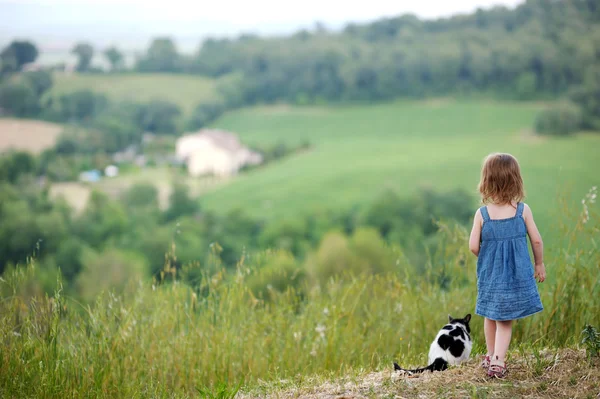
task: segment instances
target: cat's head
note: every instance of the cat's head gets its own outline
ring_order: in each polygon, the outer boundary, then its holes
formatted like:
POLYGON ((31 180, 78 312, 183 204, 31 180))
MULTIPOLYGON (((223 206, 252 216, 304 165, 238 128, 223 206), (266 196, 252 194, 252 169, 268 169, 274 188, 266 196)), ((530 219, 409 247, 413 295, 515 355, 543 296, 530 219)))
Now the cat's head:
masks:
POLYGON ((466 328, 467 332, 470 333, 470 328, 469 324, 471 320, 471 314, 467 314, 464 318, 455 319, 450 315, 448 315, 450 325, 451 324, 463 324, 466 328))

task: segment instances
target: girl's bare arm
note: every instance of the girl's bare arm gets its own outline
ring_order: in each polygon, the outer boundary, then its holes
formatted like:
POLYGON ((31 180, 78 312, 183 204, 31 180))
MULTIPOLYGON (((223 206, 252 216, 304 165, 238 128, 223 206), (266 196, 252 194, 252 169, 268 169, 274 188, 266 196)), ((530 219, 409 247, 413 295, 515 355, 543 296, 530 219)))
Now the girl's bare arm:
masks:
POLYGON ((526 225, 527 231, 531 244, 534 257, 535 271, 536 276, 540 282, 544 282, 546 275, 543 254, 543 241, 538 229, 533 218, 532 212, 528 205, 524 204, 524 208, 523 217, 526 225))
POLYGON ((469 244, 469 248, 474 255, 478 256, 480 249, 480 242, 482 222, 482 217, 479 209, 475 212, 474 220, 472 230, 470 235, 469 244))

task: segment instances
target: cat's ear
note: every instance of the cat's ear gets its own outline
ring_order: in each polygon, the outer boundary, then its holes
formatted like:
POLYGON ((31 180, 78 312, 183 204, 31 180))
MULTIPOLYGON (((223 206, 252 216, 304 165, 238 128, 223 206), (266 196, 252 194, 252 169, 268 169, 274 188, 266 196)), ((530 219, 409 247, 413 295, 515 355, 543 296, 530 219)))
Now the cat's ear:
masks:
POLYGON ((448 322, 451 323, 455 320, 451 315, 448 315, 448 322))
POLYGON ((467 324, 468 323, 471 321, 471 314, 467 314, 464 318, 464 320, 467 324))

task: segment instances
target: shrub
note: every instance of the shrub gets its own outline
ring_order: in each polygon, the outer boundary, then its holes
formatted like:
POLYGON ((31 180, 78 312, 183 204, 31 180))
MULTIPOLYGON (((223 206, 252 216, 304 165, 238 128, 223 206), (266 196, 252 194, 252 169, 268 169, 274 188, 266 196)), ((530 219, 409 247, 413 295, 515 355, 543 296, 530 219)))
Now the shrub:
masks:
POLYGON ((26 72, 22 75, 25 80, 30 83, 31 87, 35 90, 37 96, 40 97, 52 87, 53 83, 53 79, 51 73, 42 69, 37 71, 32 71, 26 72))
POLYGON ((84 267, 77 280, 77 289, 84 300, 91 301, 104 291, 112 291, 123 292, 127 285, 131 282, 139 281, 148 275, 148 268, 145 259, 140 255, 119 250, 111 249, 99 254, 92 252, 88 253, 84 258, 84 267))
POLYGON ((215 120, 219 117, 226 111, 226 107, 224 103, 220 101, 209 103, 202 103, 197 106, 194 110, 192 115, 188 123, 188 129, 198 129, 202 128, 206 126, 215 120))
POLYGON ((132 211, 141 208, 158 208, 158 191, 155 185, 150 183, 137 183, 132 186, 126 191, 122 197, 122 200, 125 206, 132 211))
POLYGON ((321 283, 325 283, 331 277, 345 278, 351 276, 357 276, 363 273, 370 275, 387 273, 395 270, 393 251, 388 247, 375 229, 367 228, 358 228, 349 239, 341 233, 335 232, 328 233, 323 239, 317 251, 307 258, 306 267, 312 278, 321 283))
POLYGON ((141 130, 154 133, 162 133, 171 134, 176 133, 177 129, 176 119, 181 115, 181 109, 175 104, 171 102, 163 100, 154 100, 139 106, 136 114, 136 121, 137 125, 141 130))
POLYGON ((587 353, 589 359, 600 356, 600 334, 594 326, 587 324, 582 331, 582 338, 581 343, 585 345, 587 353))
POLYGON ((40 110, 38 98, 34 89, 29 83, 23 82, 8 82, 0 86, 0 112, 4 112, 19 117, 35 116, 40 110))
POLYGON ((79 121, 90 120, 108 107, 108 101, 107 97, 101 94, 97 94, 90 90, 80 90, 64 95, 59 98, 60 116, 63 121, 79 121))
POLYGON ((582 122, 582 117, 581 110, 575 105, 571 103, 563 103, 549 108, 539 113, 535 122, 535 129, 537 133, 547 135, 569 135, 579 130, 582 122))
POLYGON ((255 297, 273 301, 275 294, 285 292, 288 287, 294 287, 298 292, 306 276, 305 270, 297 264, 295 258, 289 252, 283 251, 267 251, 253 258, 250 262, 249 270, 250 274, 246 279, 248 287, 255 297))

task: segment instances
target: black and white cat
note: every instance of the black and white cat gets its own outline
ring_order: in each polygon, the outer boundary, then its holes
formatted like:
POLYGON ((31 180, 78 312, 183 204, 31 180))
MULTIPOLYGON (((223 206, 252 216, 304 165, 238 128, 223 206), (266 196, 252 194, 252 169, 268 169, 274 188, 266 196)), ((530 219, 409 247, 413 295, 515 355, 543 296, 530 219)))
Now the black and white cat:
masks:
POLYGON ((427 367, 419 368, 412 370, 408 370, 401 368, 398 364, 394 362, 394 370, 403 371, 410 375, 427 371, 441 371, 447 369, 449 365, 457 365, 469 359, 472 348, 472 341, 470 335, 470 330, 469 323, 471 319, 471 314, 467 314, 463 319, 455 319, 449 316, 449 323, 440 330, 435 339, 431 344, 428 358, 429 364, 427 367))

